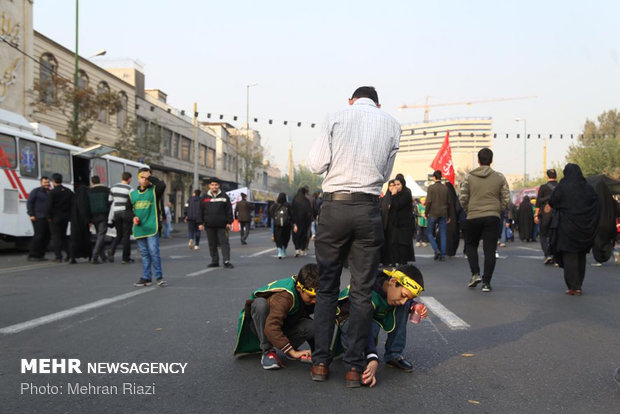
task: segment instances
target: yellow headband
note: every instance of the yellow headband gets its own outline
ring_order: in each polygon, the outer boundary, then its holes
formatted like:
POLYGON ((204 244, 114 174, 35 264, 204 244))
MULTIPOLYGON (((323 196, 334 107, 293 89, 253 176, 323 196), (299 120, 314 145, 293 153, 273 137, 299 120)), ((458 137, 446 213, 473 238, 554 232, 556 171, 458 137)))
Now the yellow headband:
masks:
POLYGON ((400 271, 395 269, 391 271, 383 269, 383 272, 387 275, 397 280, 399 284, 413 293, 414 297, 418 297, 423 290, 423 287, 410 277, 404 273, 400 271))
POLYGON ((304 287, 298 280, 296 286, 300 288, 303 292, 305 292, 311 296, 316 296, 316 291, 314 288, 310 289, 304 287))

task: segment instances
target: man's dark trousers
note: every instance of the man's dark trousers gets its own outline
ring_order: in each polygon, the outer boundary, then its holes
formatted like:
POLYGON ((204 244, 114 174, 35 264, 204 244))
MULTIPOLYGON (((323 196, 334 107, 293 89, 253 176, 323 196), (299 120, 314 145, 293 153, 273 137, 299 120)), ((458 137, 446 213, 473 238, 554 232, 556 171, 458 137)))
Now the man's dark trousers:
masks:
POLYGON ((320 277, 314 316, 315 326, 315 350, 312 355, 313 363, 329 365, 333 358, 330 348, 334 327, 337 303, 340 287, 340 279, 344 263, 348 259, 351 275, 349 330, 356 333, 352 339, 343 360, 348 369, 354 367, 361 373, 366 368, 365 354, 372 316, 371 291, 377 273, 380 256, 380 251, 384 241, 383 231, 378 202, 372 201, 323 201, 315 243, 317 263, 319 267, 320 277))
POLYGON ((64 250, 68 258, 69 256, 67 234, 66 236, 69 220, 63 219, 53 220, 50 224, 51 236, 51 240, 52 250, 54 251, 56 259, 62 259, 62 251, 64 250))
POLYGON ((122 247, 122 261, 129 261, 131 253, 130 237, 133 225, 132 221, 132 217, 124 212, 116 213, 115 212, 113 222, 117 234, 112 243, 110 249, 113 255, 120 240, 122 247))
POLYGON ((44 218, 37 218, 32 222, 34 231, 34 236, 31 241, 29 251, 29 257, 36 258, 43 258, 45 254, 46 249, 50 239, 50 229, 48 220, 44 218))
POLYGON ((222 251, 222 256, 224 263, 230 261, 230 250, 228 234, 228 230, 225 228, 211 228, 207 227, 206 231, 212 263, 219 263, 218 246, 219 245, 222 251))
POLYGON ((239 222, 240 226, 240 238, 242 242, 246 241, 249 235, 250 231, 250 222, 239 222))
POLYGON ((482 276, 483 283, 490 283, 496 263, 496 259, 495 255, 500 227, 500 217, 490 216, 466 220, 465 237, 465 250, 472 274, 480 274, 479 260, 477 251, 480 239, 483 239, 484 265, 484 273, 482 276))

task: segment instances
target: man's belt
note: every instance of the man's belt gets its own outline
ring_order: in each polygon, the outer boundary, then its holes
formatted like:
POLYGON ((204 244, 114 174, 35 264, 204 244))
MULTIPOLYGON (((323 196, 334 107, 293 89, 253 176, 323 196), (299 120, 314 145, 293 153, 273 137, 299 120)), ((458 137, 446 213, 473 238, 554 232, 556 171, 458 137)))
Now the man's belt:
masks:
POLYGON ((358 193, 338 192, 334 192, 330 193, 323 193, 323 201, 357 201, 378 202, 379 198, 378 196, 366 193, 356 192, 358 193))

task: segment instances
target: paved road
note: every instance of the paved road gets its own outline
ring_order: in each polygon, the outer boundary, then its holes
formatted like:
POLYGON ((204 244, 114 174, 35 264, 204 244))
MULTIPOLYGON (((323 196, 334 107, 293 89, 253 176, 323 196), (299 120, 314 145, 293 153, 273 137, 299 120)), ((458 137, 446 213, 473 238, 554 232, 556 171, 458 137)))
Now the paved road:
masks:
POLYGON ((330 380, 324 384, 311 382, 307 366, 287 361, 284 371, 263 371, 256 356, 234 359, 232 355, 239 311, 250 291, 266 282, 294 274, 302 264, 315 260, 313 256, 278 260, 266 231, 252 232, 247 246, 241 246, 236 236, 231 240, 234 269, 205 270, 208 259, 206 240, 201 251, 189 251, 181 234, 161 242, 167 288, 135 288, 131 285, 140 276, 140 264, 76 265, 26 262, 24 256, 5 252, 0 255, 0 413, 91 413, 142 412, 148 413, 339 412, 508 413, 620 413, 620 388, 613 378, 620 363, 620 269, 609 263, 599 268, 588 266, 583 297, 565 296, 561 269, 543 266, 536 244, 513 243, 501 250, 491 294, 465 288, 469 277, 466 260, 460 256, 441 263, 433 262, 430 248, 417 248, 418 264, 425 276, 426 290, 423 295, 431 308, 429 319, 409 328, 406 355, 415 364, 415 373, 405 374, 381 365, 376 389, 345 389, 341 361, 332 363, 330 380), (87 363, 186 363, 183 374, 116 373, 87 373, 87 363), (82 374, 21 374, 21 360, 36 358, 80 359, 82 374), (76 384, 118 391, 116 395, 73 394, 76 384), (148 392, 154 383, 155 395, 129 394, 140 390, 148 392))

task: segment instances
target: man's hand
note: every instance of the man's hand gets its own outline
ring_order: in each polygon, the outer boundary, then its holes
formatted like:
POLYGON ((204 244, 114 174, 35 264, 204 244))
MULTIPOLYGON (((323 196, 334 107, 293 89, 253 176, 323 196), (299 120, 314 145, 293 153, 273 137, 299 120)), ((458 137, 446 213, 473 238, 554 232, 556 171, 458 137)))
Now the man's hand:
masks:
POLYGON ((540 220, 538 216, 535 216, 534 219, 535 224, 539 224, 540 222, 540 220))
POLYGON ((133 219, 133 223, 136 225, 139 225, 140 224, 140 220, 136 215, 133 219))
POLYGON ((371 360, 368 364, 365 371, 363 373, 362 378, 362 382, 366 385, 372 388, 376 385, 376 373, 378 366, 378 360, 371 360))
POLYGON ((185 217, 184 220, 185 223, 189 222, 188 221, 187 217, 185 217))
POLYGON ((451 221, 452 220, 448 217, 446 221, 446 222, 448 225, 451 221))
POLYGON ((427 318, 427 312, 428 312, 427 308, 424 304, 420 303, 415 303, 417 304, 413 305, 411 311, 414 312, 418 313, 418 316, 419 314, 421 318, 427 318))
POLYGON ((296 233, 297 233, 298 229, 297 225, 295 223, 293 227, 293 232, 296 233))
POLYGON ((299 359, 303 357, 310 358, 311 356, 311 351, 309 350, 298 351, 294 349, 292 349, 286 353, 292 358, 299 359))
POLYGON ((30 216, 30 220, 33 221, 37 220, 36 219, 36 217, 34 216, 30 216))
POLYGON ((226 227, 226 229, 230 231, 232 228, 232 224, 227 224, 226 227))
POLYGON ((199 229, 200 231, 204 231, 205 229, 204 225, 200 224, 202 225, 199 225, 199 229))

